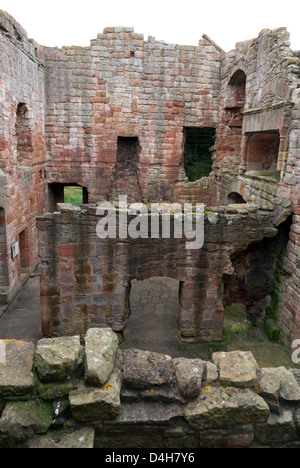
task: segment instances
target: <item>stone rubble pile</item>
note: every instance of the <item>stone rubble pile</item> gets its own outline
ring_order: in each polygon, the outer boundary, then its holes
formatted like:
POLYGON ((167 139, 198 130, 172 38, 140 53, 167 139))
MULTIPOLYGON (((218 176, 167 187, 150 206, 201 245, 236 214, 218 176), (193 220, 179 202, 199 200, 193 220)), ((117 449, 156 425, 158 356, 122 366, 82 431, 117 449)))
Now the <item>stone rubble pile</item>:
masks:
POLYGON ((300 447, 300 387, 297 381, 300 371, 283 368, 259 368, 251 352, 213 353, 211 362, 205 362, 199 359, 173 359, 169 356, 140 350, 121 350, 118 345, 118 336, 110 329, 89 329, 83 345, 79 336, 39 340, 36 347, 31 343, 12 340, 6 340, 7 361, 0 366, 0 447, 59 448, 194 448, 296 447, 300 447))

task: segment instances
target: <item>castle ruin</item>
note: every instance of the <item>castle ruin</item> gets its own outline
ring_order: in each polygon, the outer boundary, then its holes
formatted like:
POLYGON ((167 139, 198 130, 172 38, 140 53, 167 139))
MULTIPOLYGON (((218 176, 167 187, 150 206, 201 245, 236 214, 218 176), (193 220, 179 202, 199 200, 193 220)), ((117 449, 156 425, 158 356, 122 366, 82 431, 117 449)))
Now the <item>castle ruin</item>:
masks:
POLYGON ((43 331, 46 336, 84 334, 89 327, 109 326, 119 333, 125 329, 130 313, 129 294, 132 280, 161 276, 174 278, 180 282, 180 336, 185 341, 218 341, 222 335, 224 307, 236 302, 246 304, 249 321, 261 325, 270 317, 280 326, 285 343, 291 344, 300 334, 300 192, 300 52, 291 51, 287 29, 263 30, 258 38, 237 44, 235 50, 226 53, 207 36, 203 36, 198 46, 182 46, 156 41, 152 36, 146 40, 130 28, 108 28, 86 47, 47 48, 30 40, 22 27, 7 13, 0 12, 1 59, 0 76, 0 303, 7 304, 17 294, 29 274, 40 264, 43 331), (181 241, 141 240, 125 242, 119 239, 102 241, 97 239, 95 210, 99 201, 114 201, 120 195, 127 195, 130 202, 151 203, 202 203, 206 205, 204 247, 196 253, 185 250, 181 241), (64 201, 64 188, 71 186, 82 187, 82 204, 80 209, 58 209, 64 201))

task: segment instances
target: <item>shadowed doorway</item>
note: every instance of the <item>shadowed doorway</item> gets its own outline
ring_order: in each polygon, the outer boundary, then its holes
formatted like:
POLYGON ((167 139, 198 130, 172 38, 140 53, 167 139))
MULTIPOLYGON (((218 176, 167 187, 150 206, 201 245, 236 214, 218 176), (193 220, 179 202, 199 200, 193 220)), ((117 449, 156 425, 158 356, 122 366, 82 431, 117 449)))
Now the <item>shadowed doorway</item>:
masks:
POLYGON ((126 334, 126 347, 137 348, 155 352, 169 353, 174 346, 178 347, 179 318, 180 308, 179 304, 180 282, 174 279, 165 277, 154 277, 143 281, 133 280, 131 284, 130 303, 131 314, 128 323, 126 334))

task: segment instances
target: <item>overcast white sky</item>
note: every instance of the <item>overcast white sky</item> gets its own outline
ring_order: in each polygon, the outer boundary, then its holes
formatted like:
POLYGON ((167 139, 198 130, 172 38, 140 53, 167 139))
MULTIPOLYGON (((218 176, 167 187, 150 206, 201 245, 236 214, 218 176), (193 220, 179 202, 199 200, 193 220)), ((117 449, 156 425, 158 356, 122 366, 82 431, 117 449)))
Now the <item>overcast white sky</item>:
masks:
POLYGON ((133 26, 136 33, 143 33, 146 39, 150 35, 166 42, 187 45, 197 45, 202 35, 207 34, 227 52, 234 47, 236 42, 254 38, 264 28, 272 29, 285 26, 291 34, 291 45, 294 50, 300 50, 300 0, 222 0, 143 0, 0 0, 0 9, 7 11, 24 27, 30 37, 42 45, 51 46, 74 45, 87 46, 94 37, 106 27, 113 26, 133 26))

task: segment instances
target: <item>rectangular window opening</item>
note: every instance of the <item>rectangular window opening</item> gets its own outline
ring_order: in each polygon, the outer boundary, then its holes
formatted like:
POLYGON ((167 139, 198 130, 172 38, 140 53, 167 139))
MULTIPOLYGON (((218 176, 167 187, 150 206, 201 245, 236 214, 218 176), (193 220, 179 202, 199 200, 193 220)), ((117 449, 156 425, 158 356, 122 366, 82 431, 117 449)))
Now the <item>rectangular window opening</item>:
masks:
POLYGON ((208 177, 212 171, 213 164, 212 155, 212 148, 215 144, 216 132, 215 128, 184 127, 184 138, 185 142, 184 151, 184 164, 186 175, 191 183, 204 177, 208 177))
POLYGON ((140 148, 139 141, 138 137, 118 137, 117 148, 117 162, 122 164, 127 163, 138 163, 139 159, 140 148))
POLYGON ((279 131, 266 131, 262 132, 255 132, 248 135, 247 150, 247 171, 257 171, 264 175, 272 176, 276 178, 280 177, 280 173, 277 169, 279 153, 280 139, 279 131))
POLYGON ((74 205, 79 205, 88 204, 88 192, 87 188, 74 184, 52 183, 48 185, 48 204, 50 212, 54 212, 58 203, 70 203, 74 205))

